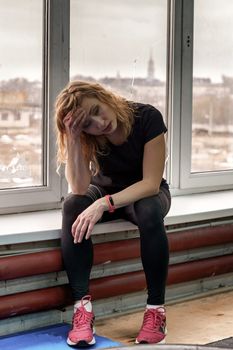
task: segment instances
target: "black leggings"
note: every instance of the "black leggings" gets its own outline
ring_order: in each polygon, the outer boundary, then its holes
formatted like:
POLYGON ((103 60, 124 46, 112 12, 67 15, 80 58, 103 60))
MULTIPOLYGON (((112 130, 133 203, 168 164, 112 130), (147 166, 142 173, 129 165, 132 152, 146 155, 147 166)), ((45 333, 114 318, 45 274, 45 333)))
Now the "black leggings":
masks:
MULTIPOLYGON (((164 304, 165 292, 169 258, 169 253, 168 242, 163 220, 170 208, 171 199, 169 190, 164 186, 160 188, 159 194, 150 197, 144 198, 126 207, 118 209, 113 213, 104 212, 101 222, 122 218, 129 220, 138 225, 140 233, 141 251, 141 259, 146 278, 148 293, 147 304, 158 305, 164 304)), ((104 190, 91 184, 86 195, 78 195, 70 194, 63 203, 62 243, 62 249, 63 259, 72 291, 74 300, 80 300, 84 295, 88 294, 90 274, 93 263, 93 247, 91 239, 85 240, 78 244, 74 244, 71 232, 71 227, 77 216, 89 206, 98 198, 106 194, 104 190)))

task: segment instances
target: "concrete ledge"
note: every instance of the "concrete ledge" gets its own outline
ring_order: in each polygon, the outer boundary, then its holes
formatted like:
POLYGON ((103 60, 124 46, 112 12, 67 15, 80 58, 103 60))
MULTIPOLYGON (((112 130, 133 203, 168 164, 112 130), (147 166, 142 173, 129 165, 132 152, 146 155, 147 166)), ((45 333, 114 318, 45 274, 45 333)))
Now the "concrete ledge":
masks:
MULTIPOLYGON (((43 241, 60 238, 61 214, 61 210, 48 210, 50 211, 29 212, 25 213, 2 215, 0 218, 0 245, 29 242, 43 241)), ((221 191, 208 193, 194 194, 182 196, 177 196, 172 198, 172 205, 170 211, 165 219, 165 224, 170 225, 190 223, 198 221, 222 218, 233 218, 233 190, 221 191)), ((118 220, 110 222, 98 224, 95 226, 93 234, 96 235, 114 232, 131 231, 138 228, 131 223, 123 220, 118 220)))

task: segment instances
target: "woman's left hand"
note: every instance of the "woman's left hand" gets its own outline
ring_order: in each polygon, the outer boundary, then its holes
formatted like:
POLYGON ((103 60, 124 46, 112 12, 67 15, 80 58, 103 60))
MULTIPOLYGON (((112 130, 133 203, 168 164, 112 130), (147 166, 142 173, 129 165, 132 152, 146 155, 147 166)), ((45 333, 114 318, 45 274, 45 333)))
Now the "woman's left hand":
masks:
POLYGON ((102 216, 105 209, 105 207, 104 198, 101 198, 97 200, 80 214, 74 222, 72 226, 72 234, 74 238, 74 243, 81 243, 85 235, 85 239, 89 239, 91 234, 93 230, 94 225, 99 221, 102 216))

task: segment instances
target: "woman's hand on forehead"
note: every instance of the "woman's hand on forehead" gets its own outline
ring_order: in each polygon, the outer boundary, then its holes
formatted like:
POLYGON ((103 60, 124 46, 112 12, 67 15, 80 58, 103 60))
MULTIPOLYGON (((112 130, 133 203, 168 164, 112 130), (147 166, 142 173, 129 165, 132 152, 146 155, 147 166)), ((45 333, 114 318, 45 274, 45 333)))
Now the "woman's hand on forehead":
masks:
POLYGON ((71 111, 64 117, 63 122, 65 126, 67 136, 70 137, 78 136, 81 134, 83 127, 84 124, 87 118, 87 114, 85 110, 81 107, 78 107, 75 111, 71 111))

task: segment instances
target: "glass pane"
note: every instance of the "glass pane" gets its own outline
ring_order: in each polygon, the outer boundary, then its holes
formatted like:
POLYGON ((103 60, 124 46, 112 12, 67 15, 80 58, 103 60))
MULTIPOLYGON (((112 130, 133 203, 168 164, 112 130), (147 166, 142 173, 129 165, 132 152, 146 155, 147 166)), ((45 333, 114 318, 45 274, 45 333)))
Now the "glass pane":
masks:
POLYGON ((192 162, 191 171, 196 172, 219 171, 233 169, 233 23, 232 18, 233 8, 233 4, 232 0, 195 0, 194 15, 194 62, 193 85, 193 105, 192 144, 192 162))
POLYGON ((70 65, 71 80, 79 79, 97 81, 116 92, 129 99, 139 102, 150 103, 160 110, 165 118, 166 82, 166 52, 167 2, 163 0, 147 0, 143 1, 131 0, 101 0, 89 0, 85 1, 79 0, 71 0, 71 48, 70 65))
POLYGON ((41 119, 42 101, 42 31, 43 1, 35 0, 1 0, 0 23, 0 135, 0 189, 34 186, 42 185, 42 117, 41 119))

